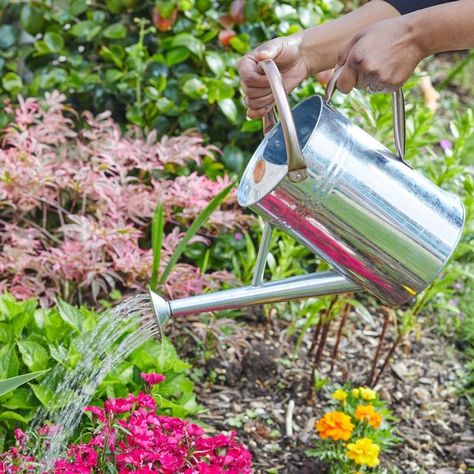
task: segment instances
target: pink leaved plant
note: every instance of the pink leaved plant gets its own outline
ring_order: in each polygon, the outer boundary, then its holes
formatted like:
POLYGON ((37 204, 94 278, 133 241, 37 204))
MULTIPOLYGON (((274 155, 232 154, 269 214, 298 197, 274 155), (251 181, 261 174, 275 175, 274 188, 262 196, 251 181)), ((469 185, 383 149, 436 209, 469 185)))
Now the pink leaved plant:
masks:
MULTIPOLYGON (((87 112, 80 117, 65 104, 65 97, 57 92, 46 95, 44 100, 19 98, 19 105, 6 107, 15 119, 3 130, 0 155, 0 291, 8 290, 20 300, 39 295, 42 304, 49 304, 57 294, 71 301, 105 296, 115 287, 145 289, 151 276, 152 252, 141 244, 148 231, 153 210, 158 202, 163 202, 167 225, 161 262, 162 270, 168 262, 185 229, 214 196, 231 182, 227 176, 212 180, 195 172, 182 176, 169 177, 192 161, 198 165, 207 157, 213 158, 216 148, 204 144, 202 137, 194 133, 158 139, 155 131, 145 134, 136 128, 123 133, 108 112, 95 116, 87 112)), ((203 274, 195 266, 180 262, 171 274, 164 289, 169 297, 179 297, 202 292, 205 288, 218 286, 222 281, 232 279, 226 272, 203 274)), ((196 238, 208 243, 208 237, 246 226, 249 218, 238 209, 234 191, 209 219, 204 234, 196 238)))
MULTIPOLYGON (((118 474, 140 473, 145 474, 251 474, 251 453, 236 440, 236 433, 207 436, 201 427, 181 419, 157 414, 156 402, 148 389, 136 395, 130 395, 124 398, 106 400, 103 408, 94 406, 85 408, 97 422, 88 441, 70 445, 67 450, 66 455, 55 461, 52 474, 90 474, 102 472, 109 472, 112 465, 118 474)), ((27 436, 20 430, 15 430, 17 446, 0 455, 0 474, 13 474, 33 472, 38 463, 27 451, 27 436)), ((162 374, 142 374, 143 379, 152 386, 164 380, 162 374)))

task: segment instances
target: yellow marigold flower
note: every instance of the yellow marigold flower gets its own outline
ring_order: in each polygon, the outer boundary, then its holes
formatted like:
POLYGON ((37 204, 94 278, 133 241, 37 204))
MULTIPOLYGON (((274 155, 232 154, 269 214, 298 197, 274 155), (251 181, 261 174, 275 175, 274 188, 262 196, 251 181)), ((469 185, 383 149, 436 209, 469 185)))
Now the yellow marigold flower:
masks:
POLYGON ((332 398, 334 399, 342 402, 346 400, 348 396, 347 392, 341 389, 338 389, 333 393, 332 398))
POLYGON ((355 388, 354 390, 353 388, 351 392, 353 397, 358 398, 359 398, 360 394, 360 388, 355 388))
POLYGON ((369 438, 361 438, 355 442, 347 444, 347 454, 348 458, 353 460, 357 464, 362 465, 366 465, 370 467, 374 467, 378 466, 380 462, 379 459, 380 447, 376 444, 369 438))
POLYGON ((359 390, 360 397, 367 401, 375 400, 377 395, 375 391, 369 388, 364 387, 360 387, 359 390))
POLYGON ((369 424, 374 428, 379 428, 381 424, 382 420, 382 416, 376 411, 372 405, 360 405, 356 407, 355 415, 354 415, 356 419, 367 422, 369 424))
POLYGON ((331 438, 335 441, 340 440, 347 441, 350 437, 355 426, 351 421, 351 417, 342 412, 334 411, 325 414, 323 418, 316 422, 316 428, 322 439, 331 438))

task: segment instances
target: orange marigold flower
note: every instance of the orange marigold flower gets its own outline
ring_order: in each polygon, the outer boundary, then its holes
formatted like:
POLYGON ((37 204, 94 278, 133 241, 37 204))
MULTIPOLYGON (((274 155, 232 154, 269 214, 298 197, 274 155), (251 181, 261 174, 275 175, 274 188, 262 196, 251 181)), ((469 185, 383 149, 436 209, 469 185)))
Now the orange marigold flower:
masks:
POLYGON ((316 428, 322 439, 331 438, 335 441, 340 440, 347 441, 350 437, 355 426, 351 421, 351 417, 342 412, 335 411, 324 414, 326 415, 316 423, 316 428))
POLYGON ((374 428, 379 428, 381 424, 382 420, 382 416, 376 411, 372 405, 360 405, 356 407, 355 415, 354 415, 356 419, 366 422, 374 428))

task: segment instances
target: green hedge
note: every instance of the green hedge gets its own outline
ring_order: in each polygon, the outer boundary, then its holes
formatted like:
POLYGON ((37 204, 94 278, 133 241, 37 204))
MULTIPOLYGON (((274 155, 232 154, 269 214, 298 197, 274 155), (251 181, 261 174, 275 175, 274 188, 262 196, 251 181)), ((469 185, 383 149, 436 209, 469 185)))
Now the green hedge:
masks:
MULTIPOLYGON (((178 0, 164 1, 108 0, 89 7, 87 0, 44 1, 40 2, 0 0, 2 11, 0 24, 0 57, 1 91, 4 96, 37 96, 57 88, 67 94, 76 110, 112 111, 116 120, 156 129, 161 133, 173 134, 189 128, 197 128, 217 146, 246 142, 245 148, 251 149, 254 142, 251 133, 260 129, 260 122, 245 122, 245 110, 239 98, 239 79, 234 66, 238 58, 264 40, 279 35, 284 35, 333 17, 343 8, 342 2, 334 0, 273 1, 269 0, 220 0, 178 0)), ((243 158, 230 148, 233 156, 229 163, 236 171, 240 170, 243 158)))

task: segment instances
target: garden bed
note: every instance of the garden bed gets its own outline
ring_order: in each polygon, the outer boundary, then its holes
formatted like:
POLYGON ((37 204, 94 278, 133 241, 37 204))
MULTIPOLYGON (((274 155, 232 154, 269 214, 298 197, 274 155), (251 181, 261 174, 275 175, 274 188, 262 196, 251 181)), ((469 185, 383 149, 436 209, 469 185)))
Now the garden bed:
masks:
MULTIPOLYGON (((328 403, 324 388, 313 401, 308 400, 310 369, 307 354, 310 341, 306 337, 296 358, 294 352, 294 342, 286 337, 286 326, 276 319, 270 327, 249 317, 240 337, 245 337, 251 346, 240 360, 231 348, 221 357, 217 356, 199 368, 206 373, 208 382, 198 384, 198 395, 207 411, 198 418, 216 430, 236 429, 242 442, 248 445, 253 453, 255 473, 306 473, 325 472, 324 466, 317 460, 306 457, 304 453, 316 437, 314 425, 328 403), (286 418, 290 400, 294 400, 293 437, 286 436, 286 418)), ((469 427, 469 415, 466 400, 458 398, 457 390, 463 375, 463 356, 448 341, 444 341, 427 326, 418 341, 403 343, 395 353, 393 363, 384 374, 376 388, 383 399, 387 401, 398 419, 396 434, 402 439, 390 454, 382 456, 384 466, 396 467, 403 473, 426 472, 444 474, 463 472, 474 468, 474 432, 469 427)), ((362 321, 356 314, 352 314, 341 343, 340 353, 333 372, 333 381, 341 383, 348 380, 361 385, 366 383, 381 326, 382 317, 375 321, 375 325, 362 321)), ((328 355, 335 341, 335 334, 329 334, 327 350, 321 366, 321 374, 325 374, 329 371, 328 355)), ((173 327, 179 332, 180 320, 173 327)))

